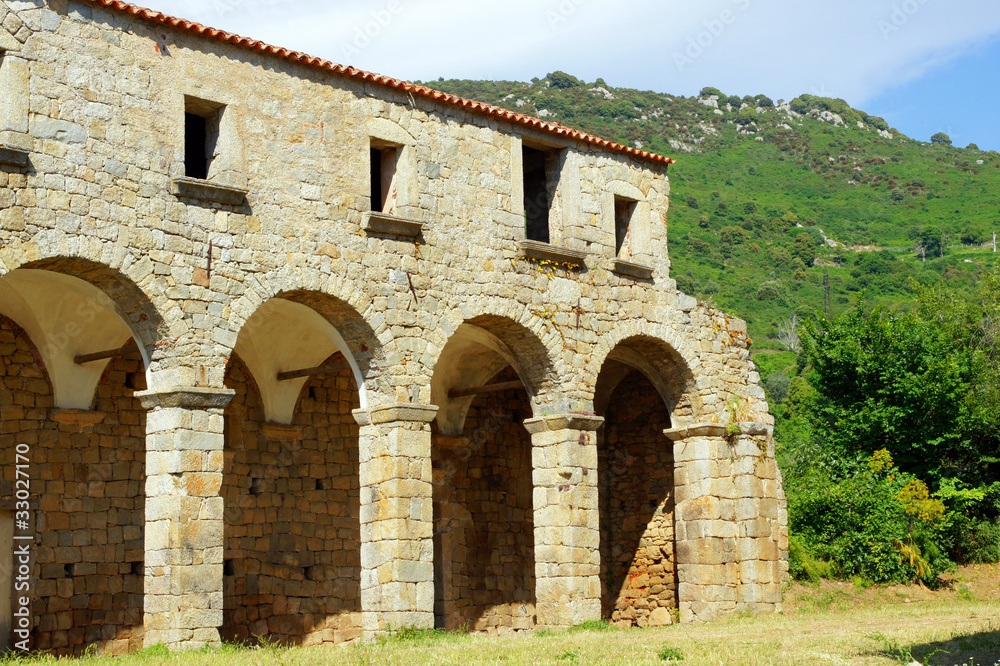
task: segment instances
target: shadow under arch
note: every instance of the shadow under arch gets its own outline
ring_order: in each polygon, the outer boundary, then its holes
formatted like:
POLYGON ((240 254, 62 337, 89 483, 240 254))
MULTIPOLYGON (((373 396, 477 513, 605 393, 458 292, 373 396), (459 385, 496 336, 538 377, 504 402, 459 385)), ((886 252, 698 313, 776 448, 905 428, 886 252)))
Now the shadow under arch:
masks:
MULTIPOLYGON (((308 377, 300 390, 291 423, 282 425, 266 422, 263 402, 254 377, 238 354, 232 355, 227 366, 225 385, 236 393, 225 409, 225 460, 221 493, 225 501, 223 626, 219 630, 224 639, 234 641, 274 641, 294 645, 338 644, 355 640, 361 636, 361 589, 359 427, 351 413, 358 408, 359 393, 350 367, 340 363, 342 369, 308 377)), ((343 358, 337 353, 324 360, 327 365, 343 358)))
POLYGON ((531 436, 522 423, 540 411, 537 399, 542 389, 550 387, 557 373, 546 343, 520 322, 498 315, 478 315, 458 325, 437 360, 431 382, 431 399, 440 408, 432 427, 435 600, 435 622, 438 627, 495 633, 533 629, 535 620, 534 532, 531 436))
POLYGON ((181 321, 167 322, 150 297, 126 275, 112 267, 78 257, 52 257, 25 262, 0 277, 0 312, 25 329, 37 345, 52 380, 55 407, 88 410, 94 398, 94 390, 113 354, 109 353, 132 344, 141 356, 147 384, 151 381, 151 371, 174 334, 182 335, 186 328, 181 321), (109 351, 108 356, 77 364, 78 356, 109 351))
POLYGON ((638 334, 620 341, 607 353, 595 384, 594 409, 605 421, 598 433, 598 489, 603 617, 620 626, 652 626, 670 623, 678 609, 674 524, 675 490, 673 446, 662 431, 695 418, 697 401, 692 399, 694 376, 685 361, 667 342, 638 334))
POLYGON ((434 423, 438 433, 448 436, 457 436, 461 434, 467 412, 475 395, 453 396, 452 391, 479 387, 509 366, 522 384, 532 408, 532 415, 538 415, 541 408, 538 398, 557 384, 558 371, 554 357, 546 342, 521 323, 504 316, 484 314, 466 320, 457 327, 444 346, 434 364, 431 379, 431 403, 440 407, 434 423))
POLYGON ((260 392, 266 421, 290 424, 302 389, 310 377, 340 370, 339 365, 349 368, 358 392, 358 401, 361 408, 369 408, 372 399, 369 393, 373 390, 378 392, 381 366, 384 359, 384 349, 375 331, 358 311, 345 301, 325 293, 305 290, 280 291, 262 303, 246 321, 239 331, 234 348, 253 375, 260 392), (326 359, 337 353, 340 357, 327 364, 326 359), (289 375, 302 371, 297 377, 289 375))
MULTIPOLYGON (((54 399, 54 386, 42 355, 27 331, 10 318, 0 315, 0 433, 0 459, 11 464, 0 465, 0 506, 14 507, 15 490, 26 476, 30 479, 31 519, 9 533, 31 538, 32 584, 21 593, 31 599, 34 624, 30 636, 31 649, 58 656, 80 655, 93 650, 95 654, 120 655, 143 647, 146 411, 134 394, 146 389, 144 364, 136 348, 105 361, 95 383, 96 395, 85 410, 59 408, 54 399), (71 598, 85 590, 87 603, 71 604, 71 598)), ((0 568, 10 568, 14 541, 0 537, 0 568)))
POLYGON ((695 375, 687 360, 667 342, 647 335, 638 335, 619 341, 604 357, 596 379, 593 400, 595 413, 602 415, 607 411, 611 395, 619 383, 632 371, 639 371, 652 385, 670 413, 671 427, 676 427, 692 422, 701 415, 701 401, 697 391, 697 383, 695 375))

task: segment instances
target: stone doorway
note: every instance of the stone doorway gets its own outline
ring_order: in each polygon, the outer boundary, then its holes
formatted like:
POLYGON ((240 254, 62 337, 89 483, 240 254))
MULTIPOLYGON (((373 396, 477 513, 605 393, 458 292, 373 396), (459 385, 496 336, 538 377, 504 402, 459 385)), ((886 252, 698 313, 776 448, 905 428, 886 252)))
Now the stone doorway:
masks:
MULTIPOLYGON (((434 476, 435 623, 440 628, 502 634, 531 629, 535 620, 535 593, 531 439, 522 422, 531 416, 531 407, 523 386, 477 395, 468 409, 461 437, 433 436, 432 456, 434 476)), ((509 367, 489 380, 484 386, 517 384, 517 374, 509 367)))
POLYGON ((654 385, 638 369, 618 368, 623 376, 611 392, 599 441, 598 474, 601 533, 602 610, 604 618, 619 626, 653 626, 671 623, 678 607, 674 525, 674 464, 672 443, 662 433, 671 426, 670 415, 654 385))
MULTIPOLYGON (((358 428, 351 411, 358 408, 358 392, 350 368, 311 377, 302 388, 291 425, 267 422, 255 378, 238 355, 232 356, 224 383, 237 392, 225 412, 226 450, 222 494, 225 502, 224 619, 220 633, 224 640, 244 641, 265 638, 296 645, 351 642, 361 636, 360 586, 360 488, 358 470, 358 428)), ((326 359, 321 365, 345 365, 339 352, 326 359)))

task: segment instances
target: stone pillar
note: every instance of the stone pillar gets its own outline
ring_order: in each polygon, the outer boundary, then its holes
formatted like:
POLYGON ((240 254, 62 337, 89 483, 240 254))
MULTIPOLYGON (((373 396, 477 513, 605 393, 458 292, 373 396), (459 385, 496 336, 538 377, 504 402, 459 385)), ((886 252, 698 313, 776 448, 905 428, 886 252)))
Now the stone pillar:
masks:
POLYGON ((163 392, 148 391, 137 393, 143 407, 148 410, 147 429, 145 523, 145 594, 144 607, 145 647, 162 644, 172 649, 186 649, 220 645, 219 629, 223 621, 224 502, 220 494, 223 472, 224 426, 223 410, 235 393, 229 389, 182 388, 163 392))
POLYGON ((736 610, 754 612, 780 610, 781 561, 778 547, 781 535, 780 488, 767 425, 758 423, 737 423, 729 430, 723 424, 699 424, 665 430, 664 434, 674 442, 675 478, 675 544, 680 618, 682 622, 713 620, 736 610))
POLYGON ((361 506, 361 601, 363 630, 370 637, 395 628, 434 628, 433 529, 431 439, 430 423, 437 413, 437 406, 411 404, 394 404, 353 412, 359 426, 361 506))
POLYGON ((604 418, 590 415, 567 414, 528 419, 524 423, 532 437, 533 484, 537 625, 541 627, 566 627, 601 618, 600 541, 597 476, 598 455, 595 430, 603 424, 604 418))

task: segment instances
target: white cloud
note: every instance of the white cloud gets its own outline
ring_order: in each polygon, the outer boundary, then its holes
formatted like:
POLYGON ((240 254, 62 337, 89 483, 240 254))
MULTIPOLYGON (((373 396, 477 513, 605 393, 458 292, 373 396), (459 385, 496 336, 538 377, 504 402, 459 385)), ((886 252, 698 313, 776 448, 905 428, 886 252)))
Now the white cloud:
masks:
POLYGON ((447 0, 364 0, 360 1, 278 0, 156 0, 155 9, 340 62, 401 78, 416 79, 456 78, 529 79, 559 68, 589 80, 602 76, 612 84, 688 95, 709 84, 738 95, 763 92, 777 98, 811 92, 843 97, 855 105, 946 62, 1000 32, 1000 15, 992 0, 845 0, 819 3, 800 0, 711 0, 696 3, 685 0, 639 0, 628 4, 606 0, 510 0, 500 3, 447 0))

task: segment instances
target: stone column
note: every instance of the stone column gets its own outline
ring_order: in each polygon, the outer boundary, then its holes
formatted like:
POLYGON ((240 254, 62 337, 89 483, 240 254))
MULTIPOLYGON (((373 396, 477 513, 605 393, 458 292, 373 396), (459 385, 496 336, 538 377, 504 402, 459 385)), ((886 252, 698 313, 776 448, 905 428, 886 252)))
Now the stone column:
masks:
POLYGON ((729 431, 723 424, 699 424, 665 430, 664 434, 674 442, 675 478, 675 544, 680 618, 682 622, 713 620, 736 610, 755 612, 780 609, 781 566, 778 546, 780 537, 779 482, 766 424, 737 422, 729 431))
POLYGON ((162 392, 149 391, 137 393, 143 407, 148 410, 147 429, 145 523, 145 594, 144 607, 145 647, 162 644, 172 649, 187 649, 220 644, 219 628, 223 621, 224 502, 219 492, 223 481, 224 409, 235 393, 230 389, 181 388, 162 392))
POLYGON ((600 545, 597 475, 598 456, 595 430, 603 424, 604 418, 590 415, 566 414, 529 419, 524 422, 532 438, 533 485, 537 625, 543 627, 566 627, 601 618, 600 545))
POLYGON ((394 404, 353 412, 359 426, 361 505, 361 601, 363 630, 368 637, 390 630, 409 627, 434 628, 433 533, 431 438, 430 424, 437 412, 437 406, 410 404, 394 404))

